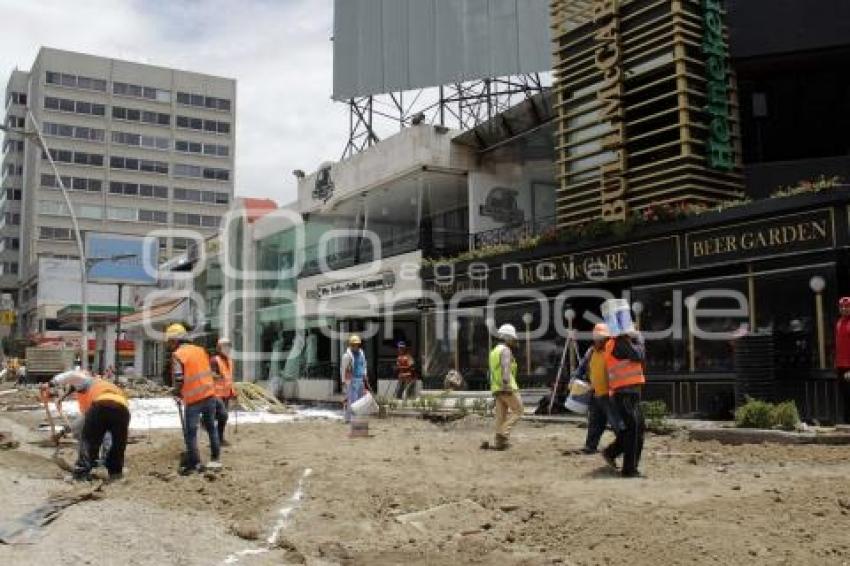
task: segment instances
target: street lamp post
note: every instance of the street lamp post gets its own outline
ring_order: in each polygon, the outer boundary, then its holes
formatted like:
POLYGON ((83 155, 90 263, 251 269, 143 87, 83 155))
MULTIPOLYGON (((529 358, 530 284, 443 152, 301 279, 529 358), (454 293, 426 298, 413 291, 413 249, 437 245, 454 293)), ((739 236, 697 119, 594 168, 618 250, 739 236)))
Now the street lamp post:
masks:
POLYGON ((40 130, 40 126, 30 110, 27 110, 27 115, 35 130, 19 132, 0 123, 0 130, 10 133, 22 135, 25 139, 36 140, 51 167, 68 209, 74 232, 80 258, 81 282, 81 368, 85 370, 88 366, 88 323, 87 262, 82 238, 76 214, 71 202, 69 194, 40 130))

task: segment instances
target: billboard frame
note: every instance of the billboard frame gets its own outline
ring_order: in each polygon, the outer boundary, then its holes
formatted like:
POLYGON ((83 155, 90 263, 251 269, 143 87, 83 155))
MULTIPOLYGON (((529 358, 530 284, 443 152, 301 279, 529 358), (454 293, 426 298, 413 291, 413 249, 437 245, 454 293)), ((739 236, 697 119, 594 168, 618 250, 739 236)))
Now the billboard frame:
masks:
POLYGON ((140 286, 156 286, 159 278, 154 274, 158 274, 159 252, 159 243, 157 238, 146 235, 142 236, 89 231, 85 233, 86 273, 87 283, 140 286), (130 267, 118 265, 118 262, 104 259, 112 256, 133 253, 133 250, 124 251, 118 248, 108 256, 93 253, 92 246, 102 242, 138 244, 137 254, 139 265, 130 267), (110 271, 110 269, 125 269, 129 273, 136 274, 125 277, 112 274, 98 275, 98 271, 110 271), (148 267, 143 263, 147 260, 151 263, 148 267), (148 251, 145 247, 152 247, 148 251))

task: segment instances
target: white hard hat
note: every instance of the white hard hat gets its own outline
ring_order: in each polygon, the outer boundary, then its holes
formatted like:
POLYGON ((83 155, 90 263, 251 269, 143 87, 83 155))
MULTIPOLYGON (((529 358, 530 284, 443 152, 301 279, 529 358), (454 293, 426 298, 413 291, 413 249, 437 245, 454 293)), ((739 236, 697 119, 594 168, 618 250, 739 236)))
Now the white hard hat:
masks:
POLYGON ((518 335, 514 326, 510 324, 504 324, 498 329, 497 333, 498 337, 502 339, 509 339, 516 340, 518 335))

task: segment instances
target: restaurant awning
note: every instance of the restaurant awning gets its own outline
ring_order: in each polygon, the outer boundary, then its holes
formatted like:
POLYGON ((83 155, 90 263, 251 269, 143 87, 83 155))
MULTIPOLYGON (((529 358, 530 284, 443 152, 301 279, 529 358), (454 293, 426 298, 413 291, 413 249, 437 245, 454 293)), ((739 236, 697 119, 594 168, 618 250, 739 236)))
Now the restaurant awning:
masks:
MULTIPOLYGON (((116 320, 117 305, 88 305, 87 310, 89 324, 96 325, 114 324, 116 320)), ((79 304, 73 304, 60 309, 57 314, 57 321, 61 327, 79 327, 81 323, 82 311, 82 306, 79 304)), ((120 312, 122 316, 122 321, 124 316, 135 312, 134 308, 130 306, 122 306, 120 312)))
POLYGON ((161 302, 122 317, 121 322, 122 327, 129 329, 139 327, 144 325, 146 320, 149 325, 159 327, 175 322, 186 322, 188 319, 188 300, 184 298, 179 298, 161 302))

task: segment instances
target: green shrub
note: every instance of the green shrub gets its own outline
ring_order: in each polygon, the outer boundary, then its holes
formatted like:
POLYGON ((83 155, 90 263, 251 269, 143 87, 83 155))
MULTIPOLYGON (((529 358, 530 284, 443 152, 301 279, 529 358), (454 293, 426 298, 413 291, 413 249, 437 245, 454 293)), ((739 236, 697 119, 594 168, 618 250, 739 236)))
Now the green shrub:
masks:
POLYGON ((654 400, 656 401, 644 402, 641 403, 641 408, 645 421, 646 429, 657 434, 669 434, 674 428, 665 420, 669 415, 669 410, 666 404, 663 400, 654 400))
POLYGON ((795 430, 800 421, 799 413, 794 401, 787 401, 776 405, 747 397, 746 403, 735 411, 736 425, 741 428, 755 428, 766 429, 779 428, 785 430, 795 430))
POLYGON ((774 409, 773 416, 774 425, 784 430, 795 430, 800 422, 799 412, 798 411, 796 405, 793 401, 787 401, 777 405, 774 409))
POLYGON ((774 406, 770 403, 754 399, 748 398, 745 404, 735 410, 735 417, 736 425, 741 428, 751 428, 768 429, 773 427, 773 412, 774 406))

